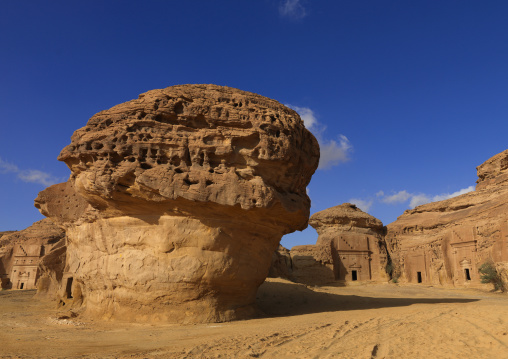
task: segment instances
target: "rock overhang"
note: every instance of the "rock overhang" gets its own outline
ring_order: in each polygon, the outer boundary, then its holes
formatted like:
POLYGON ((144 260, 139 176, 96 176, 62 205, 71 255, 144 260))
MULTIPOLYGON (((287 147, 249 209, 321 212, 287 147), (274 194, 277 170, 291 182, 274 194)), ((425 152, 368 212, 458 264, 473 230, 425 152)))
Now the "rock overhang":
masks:
MULTIPOLYGON (((71 144, 63 149, 58 159, 65 162, 72 171, 71 178, 78 192, 96 207, 132 214, 136 207, 146 212, 149 207, 169 213, 181 211, 192 213, 198 203, 215 203, 222 206, 255 212, 264 211, 286 228, 283 232, 306 228, 310 204, 306 189, 319 160, 319 146, 313 135, 306 130, 298 114, 280 103, 262 96, 232 88, 213 85, 181 85, 142 93, 139 98, 95 114, 83 128, 74 133, 71 144)), ((209 214, 217 214, 216 207, 209 214)))

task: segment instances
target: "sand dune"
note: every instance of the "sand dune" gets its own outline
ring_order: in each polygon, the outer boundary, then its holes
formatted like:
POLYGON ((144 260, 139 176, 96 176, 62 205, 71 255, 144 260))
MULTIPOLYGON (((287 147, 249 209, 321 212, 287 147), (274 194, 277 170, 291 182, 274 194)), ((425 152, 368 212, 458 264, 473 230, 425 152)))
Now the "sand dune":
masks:
POLYGON ((195 325, 150 325, 89 321, 78 318, 58 318, 53 304, 32 300, 33 291, 0 291, 0 358, 253 358, 460 358, 508 358, 508 301, 506 295, 461 289, 447 289, 410 285, 376 284, 341 287, 327 287, 311 288, 279 279, 268 279, 258 292, 258 306, 265 316, 258 319, 226 323, 195 325))

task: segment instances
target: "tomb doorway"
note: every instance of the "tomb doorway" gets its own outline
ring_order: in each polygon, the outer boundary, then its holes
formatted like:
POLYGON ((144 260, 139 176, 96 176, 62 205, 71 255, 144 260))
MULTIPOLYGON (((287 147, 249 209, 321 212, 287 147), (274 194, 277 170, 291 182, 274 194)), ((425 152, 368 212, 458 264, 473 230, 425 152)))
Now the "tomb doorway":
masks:
POLYGON ((73 277, 69 277, 68 279, 67 277, 66 290, 66 294, 67 298, 73 298, 72 295, 72 287, 73 277))
POLYGON ((471 279, 470 272, 469 268, 465 268, 465 275, 466 281, 470 281, 471 279))

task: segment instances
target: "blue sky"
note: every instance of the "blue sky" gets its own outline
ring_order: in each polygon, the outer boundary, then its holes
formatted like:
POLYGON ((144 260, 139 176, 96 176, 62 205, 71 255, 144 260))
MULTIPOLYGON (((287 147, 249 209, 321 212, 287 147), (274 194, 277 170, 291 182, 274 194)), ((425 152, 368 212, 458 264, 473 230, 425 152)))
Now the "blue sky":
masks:
MULTIPOLYGON (((492 156, 506 149, 508 100, 508 1, 361 1, 287 0, 203 1, 61 1, 50 1, 4 1, 0 15, 0 230, 22 229, 43 218, 33 206, 33 198, 48 185, 66 180, 69 175, 68 167, 56 160, 61 149, 69 143, 73 131, 83 126, 95 113, 131 99, 148 90, 189 83, 210 83, 234 87, 273 98, 298 110, 321 144, 322 161, 308 188, 312 203, 311 213, 352 200, 387 225, 412 205, 443 198, 472 189, 476 180, 476 167, 492 156)), ((310 229, 283 237, 282 244, 289 248, 295 245, 316 243, 316 231, 310 229)))

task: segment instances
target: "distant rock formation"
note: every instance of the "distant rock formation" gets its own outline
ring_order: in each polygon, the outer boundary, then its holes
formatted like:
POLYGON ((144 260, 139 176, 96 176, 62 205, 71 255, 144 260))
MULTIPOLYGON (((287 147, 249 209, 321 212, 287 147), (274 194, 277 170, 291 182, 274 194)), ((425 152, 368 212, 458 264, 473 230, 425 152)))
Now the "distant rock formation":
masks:
POLYGON ((296 112, 271 99, 235 89, 211 85, 182 85, 146 92, 138 98, 97 114, 72 136, 71 144, 62 151, 59 157, 72 171, 70 182, 50 187, 39 195, 35 204, 42 212, 64 228, 68 236, 65 280, 61 285, 63 294, 73 299, 73 306, 82 308, 90 316, 131 320, 182 322, 216 322, 250 317, 253 313, 256 290, 268 274, 272 254, 284 234, 306 228, 311 204, 305 190, 319 161, 319 145, 296 112))
MULTIPOLYGON (((370 281, 388 281, 388 276, 385 270, 387 263, 387 254, 384 239, 384 228, 382 223, 374 217, 362 211, 352 204, 346 203, 316 213, 310 217, 309 224, 317 230, 319 236, 316 245, 303 245, 293 247, 289 253, 290 268, 277 271, 281 273, 291 273, 287 278, 301 283, 321 285, 337 282, 370 281)), ((281 256, 280 252, 275 256, 281 256)))
POLYGON ((36 222, 31 226, 21 231, 16 231, 2 232, 0 239, 0 272, 1 288, 6 289, 34 289, 43 282, 46 274, 44 270, 40 267, 40 263, 51 253, 58 248, 65 245, 65 234, 63 230, 56 226, 48 219, 44 219, 36 222))
POLYGON ((479 266, 486 261, 494 262, 507 281, 508 279, 508 149, 488 160, 477 168, 478 178, 476 190, 447 200, 421 205, 412 210, 408 210, 394 222, 387 226, 386 239, 396 272, 402 282, 463 286, 480 284, 479 266))
POLYGON ((286 248, 281 245, 279 245, 278 249, 273 253, 272 258, 272 262, 269 270, 268 277, 273 278, 282 278, 292 280, 292 262, 290 252, 290 250, 286 248))

